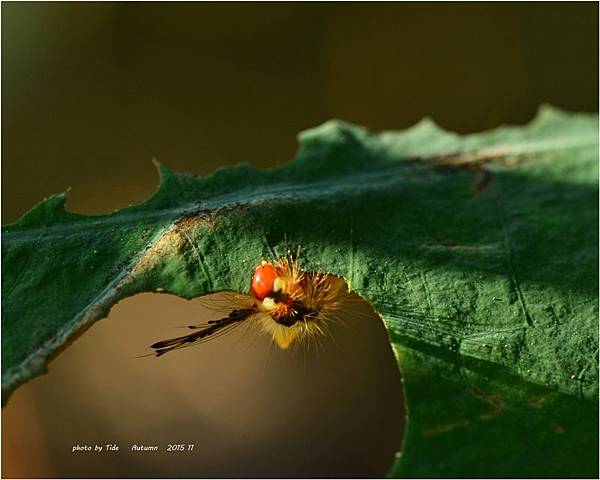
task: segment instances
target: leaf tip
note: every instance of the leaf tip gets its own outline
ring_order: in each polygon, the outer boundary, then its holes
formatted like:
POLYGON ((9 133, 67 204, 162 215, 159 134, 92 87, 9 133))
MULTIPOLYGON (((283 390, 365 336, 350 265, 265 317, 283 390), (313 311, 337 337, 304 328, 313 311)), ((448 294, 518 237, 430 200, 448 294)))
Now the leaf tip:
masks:
POLYGON ((159 161, 155 158, 153 158, 152 161, 158 172, 159 178, 159 188, 164 185, 168 183, 172 180, 174 176, 174 172, 168 167, 159 161))
POLYGON ((542 103, 539 107, 537 112, 533 120, 534 121, 542 121, 549 118, 563 118, 569 115, 566 111, 563 110, 548 103, 542 103))
POLYGON ((407 129, 407 131, 412 133, 419 132, 430 134, 435 134, 447 136, 453 134, 446 130, 437 123, 431 117, 425 116, 413 126, 407 129))
POLYGON ((11 225, 14 226, 26 226, 45 225, 56 221, 67 213, 65 208, 66 200, 71 190, 70 186, 66 191, 46 197, 28 211, 16 222, 11 225))
POLYGON ((368 148, 368 140, 372 134, 368 129, 343 121, 334 119, 326 122, 319 126, 303 131, 298 134, 299 149, 292 162, 295 168, 303 169, 307 171, 311 169, 319 169, 321 174, 326 174, 325 170, 339 173, 340 169, 354 168, 367 162, 365 153, 368 148), (324 158, 327 163, 327 167, 324 166, 324 158))
POLYGON ((554 136, 557 129, 561 129, 563 136, 569 136, 589 134, 597 140, 598 118, 598 113, 582 112, 570 112, 544 102, 539 108, 535 116, 527 126, 531 131, 546 131, 548 135, 554 136))
POLYGON ((332 119, 316 127, 302 131, 297 135, 301 150, 326 147, 330 147, 345 143, 348 139, 362 137, 368 133, 366 129, 338 119, 332 119))

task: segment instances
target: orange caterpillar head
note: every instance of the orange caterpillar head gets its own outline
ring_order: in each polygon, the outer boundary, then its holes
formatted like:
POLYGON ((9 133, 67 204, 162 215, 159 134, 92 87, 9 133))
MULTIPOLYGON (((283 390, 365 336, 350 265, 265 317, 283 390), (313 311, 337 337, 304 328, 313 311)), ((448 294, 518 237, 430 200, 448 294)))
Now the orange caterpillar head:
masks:
POLYGON ((259 318, 264 332, 270 335, 281 348, 286 349, 296 340, 324 333, 325 321, 340 308, 340 299, 345 283, 340 278, 319 274, 312 274, 304 272, 300 269, 299 262, 289 255, 274 263, 263 262, 256 268, 251 281, 251 292, 256 300, 257 307, 260 313, 259 318))

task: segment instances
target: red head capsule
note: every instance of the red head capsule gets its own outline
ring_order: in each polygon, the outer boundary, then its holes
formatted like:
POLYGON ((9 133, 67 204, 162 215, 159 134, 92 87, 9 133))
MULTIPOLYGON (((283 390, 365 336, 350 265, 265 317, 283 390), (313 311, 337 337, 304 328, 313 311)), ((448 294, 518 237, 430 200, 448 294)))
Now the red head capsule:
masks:
POLYGON ((262 300, 273 291, 275 279, 279 276, 277 270, 271 263, 265 263, 255 269, 251 284, 252 293, 258 300, 262 300))

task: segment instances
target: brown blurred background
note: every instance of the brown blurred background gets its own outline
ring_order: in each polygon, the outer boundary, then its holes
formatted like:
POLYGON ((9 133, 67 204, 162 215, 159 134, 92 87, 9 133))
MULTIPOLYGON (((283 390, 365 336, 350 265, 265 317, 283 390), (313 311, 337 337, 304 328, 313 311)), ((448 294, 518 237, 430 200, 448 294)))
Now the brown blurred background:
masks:
MULTIPOLYGON (((155 157, 172 168, 206 175, 217 166, 246 161, 262 168, 283 164, 294 155, 297 132, 335 117, 377 129, 403 129, 428 115, 445 128, 463 133, 490 129, 502 123, 523 124, 531 119, 542 101, 570 110, 596 111, 598 107, 598 5, 594 3, 428 4, 272 4, 2 3, 2 224, 13 222, 44 196, 72 187, 68 209, 83 213, 105 213, 149 197, 158 182, 150 160, 155 157)), ((403 417, 400 379, 381 322, 373 316, 334 331, 336 343, 326 339, 324 352, 270 352, 267 340, 241 331, 215 342, 156 359, 133 359, 148 344, 173 333, 172 327, 207 317, 200 303, 162 295, 144 294, 125 300, 50 365, 50 373, 18 389, 2 413, 2 476, 85 477, 383 476, 400 446, 403 417), (130 444, 195 443, 194 454, 131 454, 130 444), (120 443, 122 451, 113 455, 70 454, 73 443, 120 443)))

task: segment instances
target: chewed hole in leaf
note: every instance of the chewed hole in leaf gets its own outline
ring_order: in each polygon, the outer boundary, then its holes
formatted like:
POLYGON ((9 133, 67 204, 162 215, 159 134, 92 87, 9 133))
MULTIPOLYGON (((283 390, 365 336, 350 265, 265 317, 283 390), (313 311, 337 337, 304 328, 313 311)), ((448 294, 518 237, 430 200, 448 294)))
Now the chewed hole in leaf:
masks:
POLYGON ((155 340, 184 333, 186 324, 202 323, 218 318, 229 303, 224 293, 188 300, 165 294, 144 293, 123 300, 111 310, 109 317, 98 322, 51 363, 48 374, 36 379, 17 390, 3 412, 6 438, 22 438, 24 442, 11 442, 5 455, 4 474, 11 476, 145 476, 208 477, 343 476, 384 477, 402 443, 404 424, 404 403, 398 370, 384 327, 368 303, 353 294, 355 313, 344 326, 334 322, 318 348, 314 344, 281 350, 256 329, 242 327, 212 341, 162 356, 138 358, 155 340), (100 444, 115 443, 120 446, 119 455, 85 456, 70 453, 75 443, 100 444), (165 451, 168 443, 195 444, 194 454, 174 456, 165 451), (159 445, 161 451, 142 456, 131 451, 132 444, 159 445))

